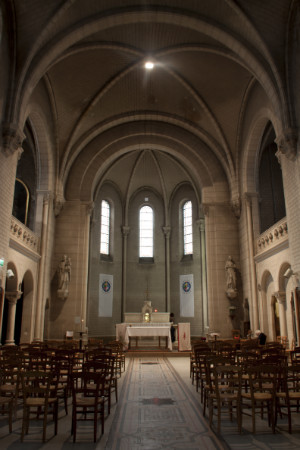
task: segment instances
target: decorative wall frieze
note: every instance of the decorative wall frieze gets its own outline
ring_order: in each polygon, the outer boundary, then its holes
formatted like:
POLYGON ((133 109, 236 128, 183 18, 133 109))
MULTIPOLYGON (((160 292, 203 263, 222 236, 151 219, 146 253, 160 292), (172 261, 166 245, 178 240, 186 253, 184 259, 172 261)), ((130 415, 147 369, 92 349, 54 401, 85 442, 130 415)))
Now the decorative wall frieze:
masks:
POLYGON ((19 157, 22 152, 22 144, 25 138, 25 134, 21 131, 17 125, 13 124, 2 124, 0 130, 1 147, 5 155, 8 156, 12 155, 14 152, 18 151, 20 152, 19 157))
POLYGON ((287 157, 290 161, 295 161, 297 154, 297 152, 298 130, 294 128, 287 128, 282 135, 277 137, 275 140, 276 143, 280 152, 287 157))
POLYGON ((39 253, 40 247, 40 237, 33 232, 22 223, 13 216, 12 215, 11 220, 10 237, 20 245, 36 253, 39 253))
POLYGON ((286 217, 271 227, 259 236, 256 242, 256 250, 257 254, 261 253, 279 244, 284 240, 288 239, 288 229, 286 217))

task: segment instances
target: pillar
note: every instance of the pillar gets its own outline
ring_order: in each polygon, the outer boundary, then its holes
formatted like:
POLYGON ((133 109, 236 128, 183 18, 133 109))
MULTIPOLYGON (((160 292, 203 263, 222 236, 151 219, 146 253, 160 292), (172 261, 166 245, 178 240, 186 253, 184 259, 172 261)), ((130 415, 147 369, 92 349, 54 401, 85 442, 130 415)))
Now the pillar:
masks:
POLYGON ((130 231, 130 227, 126 226, 123 226, 122 229, 123 250, 122 265, 122 295, 121 316, 121 322, 125 321, 124 320, 124 316, 126 311, 126 298, 127 282, 126 284, 127 278, 127 249, 128 241, 127 239, 130 231))
POLYGON ((44 195, 43 204, 42 225, 41 242, 41 246, 40 251, 41 257, 39 265, 38 278, 36 305, 35 326, 34 341, 43 341, 44 317, 44 302, 45 304, 44 293, 45 267, 47 247, 48 230, 49 216, 49 208, 50 196, 48 192, 44 195))
POLYGON ((253 230, 252 207, 252 199, 249 194, 245 194, 246 212, 247 239, 248 243, 248 251, 249 267, 250 283, 251 305, 251 329, 259 329, 258 301, 257 290, 257 283, 256 270, 254 256, 254 247, 253 230))
POLYGON ((200 236, 200 246, 201 276, 202 301, 203 328, 205 334, 207 334, 209 330, 208 306, 207 282, 206 254, 205 228, 205 219, 203 218, 196 221, 199 228, 200 236))
POLYGON ((278 291, 273 294, 276 298, 278 302, 279 307, 279 311, 280 331, 280 335, 283 336, 287 337, 287 333, 286 314, 285 310, 286 306, 286 297, 285 292, 278 291))
POLYGON ((166 288, 166 302, 165 309, 166 307, 166 312, 171 312, 170 295, 170 239, 171 227, 167 226, 163 227, 163 229, 164 234, 165 238, 165 268, 166 288))
POLYGON ((8 301, 8 316, 7 331, 5 344, 8 345, 15 345, 14 336, 15 326, 15 322, 16 308, 17 300, 20 299, 22 292, 17 290, 17 291, 6 292, 6 294, 5 295, 8 301))

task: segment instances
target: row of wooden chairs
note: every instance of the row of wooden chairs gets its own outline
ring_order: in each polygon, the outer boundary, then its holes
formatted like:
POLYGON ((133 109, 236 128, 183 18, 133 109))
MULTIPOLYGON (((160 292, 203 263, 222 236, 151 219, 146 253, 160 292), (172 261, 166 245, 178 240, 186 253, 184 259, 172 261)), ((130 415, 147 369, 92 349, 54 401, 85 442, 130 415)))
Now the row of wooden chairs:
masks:
POLYGON ((125 357, 119 343, 112 341, 106 346, 81 351, 69 347, 61 348, 50 347, 46 345, 29 345, 20 347, 2 348, 0 354, 0 403, 3 413, 8 413, 9 425, 9 431, 12 432, 12 425, 13 411, 17 409, 19 398, 23 399, 23 419, 21 441, 28 432, 29 422, 32 415, 43 418, 43 442, 46 438, 47 415, 51 412, 55 426, 55 434, 57 433, 58 405, 60 398, 64 401, 65 411, 68 415, 68 398, 72 395, 72 430, 74 443, 76 439, 77 422, 81 417, 80 411, 84 411, 83 418, 87 419, 91 414, 94 422, 94 440, 96 439, 98 417, 101 417, 102 433, 104 432, 104 408, 106 403, 107 414, 110 413, 112 393, 118 402, 118 380, 125 368, 125 357))
POLYGON ((224 353, 202 342, 194 345, 191 355, 191 363, 190 367, 192 382, 196 384, 196 390, 200 392, 204 416, 208 405, 210 425, 212 424, 213 414, 216 410, 218 419, 218 430, 220 432, 221 412, 227 404, 228 412, 236 410, 238 428, 241 432, 242 416, 245 412, 252 414, 252 430, 255 434, 255 415, 258 405, 262 412, 264 405, 267 410, 270 425, 274 433, 278 415, 282 416, 283 411, 287 411, 289 432, 291 433, 291 414, 293 405, 299 407, 300 395, 300 363, 296 358, 300 353, 297 349, 292 357, 292 362, 289 363, 287 355, 281 347, 276 345, 258 349, 254 348, 250 350, 245 348, 241 351, 235 352, 228 351, 228 345, 224 344, 224 353))

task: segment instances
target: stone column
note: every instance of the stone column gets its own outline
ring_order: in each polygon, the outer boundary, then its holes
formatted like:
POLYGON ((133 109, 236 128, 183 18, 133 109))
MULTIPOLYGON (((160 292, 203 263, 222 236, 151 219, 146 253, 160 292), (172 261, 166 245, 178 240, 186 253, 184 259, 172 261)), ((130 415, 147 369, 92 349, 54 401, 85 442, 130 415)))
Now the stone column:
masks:
POLYGON ((121 319, 121 323, 122 321, 123 323, 126 310, 126 304, 127 276, 127 246, 128 244, 127 239, 130 231, 130 227, 126 226, 123 226, 122 229, 123 247, 122 268, 122 294, 121 319))
MULTIPOLYGON (((18 126, 10 123, 2 123, 0 127, 0 209, 1 207, 0 222, 1 237, 0 244, 0 257, 4 259, 4 263, 3 267, 0 267, 0 278, 2 289, 4 289, 6 277, 7 262, 7 258, 10 236, 12 210, 15 184, 16 172, 18 161, 23 151, 22 147, 22 142, 25 136, 18 126)), ((0 314, 0 333, 2 328, 2 319, 3 307, 4 301, 2 304, 0 314)))
POLYGON ((166 226, 162 228, 164 233, 165 239, 165 267, 166 287, 166 302, 165 309, 166 307, 166 312, 171 312, 170 295, 170 239, 171 227, 167 226, 166 226))
POLYGON ((273 294, 276 298, 278 302, 279 308, 280 333, 282 337, 283 336, 287 337, 287 330, 285 306, 286 304, 286 297, 285 292, 278 291, 273 294))
POLYGON ((252 207, 252 199, 249 194, 245 194, 246 212, 246 220, 247 232, 248 248, 249 268, 250 282, 251 304, 251 329, 253 330, 259 329, 258 303, 257 290, 257 283, 256 270, 254 256, 254 247, 253 230, 252 207))
POLYGON ((17 300, 20 299, 22 292, 17 290, 17 291, 6 292, 5 295, 8 301, 8 316, 7 329, 5 345, 15 345, 14 336, 15 326, 15 322, 16 308, 17 300))
POLYGON ((81 286, 81 323, 79 332, 81 333, 85 332, 87 324, 86 322, 87 318, 87 292, 88 276, 89 254, 90 228, 91 218, 94 208, 94 202, 89 202, 85 203, 83 202, 81 206, 83 226, 82 227, 83 232, 82 235, 82 259, 81 257, 82 265, 82 273, 84 274, 84 278, 85 282, 81 286))
POLYGON ((44 305, 45 301, 44 296, 45 265, 47 248, 48 229, 49 215, 49 209, 50 195, 48 192, 44 195, 43 204, 42 226, 41 241, 41 247, 40 251, 41 257, 39 265, 37 290, 36 305, 35 324, 34 341, 40 341, 43 339, 44 317, 44 305))
POLYGON ((207 279, 206 256, 206 252, 205 229, 205 219, 203 218, 196 221, 199 228, 200 236, 200 252, 201 258, 200 256, 201 262, 201 278, 202 300, 202 305, 203 325, 203 329, 205 334, 207 334, 209 330, 208 304, 207 285, 207 279))

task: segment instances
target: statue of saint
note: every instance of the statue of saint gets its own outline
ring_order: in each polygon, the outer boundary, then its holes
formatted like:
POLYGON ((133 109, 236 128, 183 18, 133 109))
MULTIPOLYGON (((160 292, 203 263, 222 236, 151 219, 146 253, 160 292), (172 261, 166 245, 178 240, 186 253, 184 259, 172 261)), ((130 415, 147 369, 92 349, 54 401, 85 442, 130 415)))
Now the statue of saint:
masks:
POLYGON ((230 290, 236 290, 236 266, 231 256, 229 256, 226 262, 225 267, 226 273, 226 277, 227 289, 230 290))
POLYGON ((71 275, 71 265, 70 258, 65 255, 64 255, 61 260, 59 264, 58 271, 58 279, 59 277, 58 284, 58 289, 64 291, 68 291, 69 284, 71 275))

